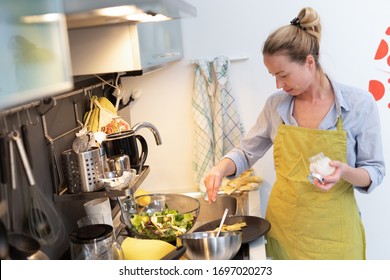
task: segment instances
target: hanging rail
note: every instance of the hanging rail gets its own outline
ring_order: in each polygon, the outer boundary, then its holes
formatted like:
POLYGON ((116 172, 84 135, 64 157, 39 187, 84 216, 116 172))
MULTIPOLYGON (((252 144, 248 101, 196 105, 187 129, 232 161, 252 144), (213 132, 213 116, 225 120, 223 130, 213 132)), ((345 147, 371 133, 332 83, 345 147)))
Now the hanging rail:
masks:
POLYGON ((87 96, 88 91, 90 91, 96 88, 100 87, 104 90, 104 86, 109 85, 114 82, 111 78, 110 80, 94 84, 90 86, 84 87, 81 88, 73 91, 58 95, 48 99, 46 99, 40 104, 43 105, 47 105, 45 106, 41 106, 40 111, 41 115, 42 115, 46 114, 49 110, 56 106, 57 102, 57 101, 83 93, 85 97, 86 94, 87 96))
POLYGON ((40 100, 38 101, 34 101, 27 104, 22 105, 5 110, 0 112, 0 117, 3 117, 17 113, 18 113, 25 110, 29 110, 36 107, 40 106, 41 102, 40 100))
MULTIPOLYGON (((235 62, 239 61, 248 60, 249 58, 248 56, 244 56, 240 55, 242 56, 236 56, 228 57, 230 62, 235 62)), ((208 59, 202 58, 200 59, 193 59, 189 62, 192 64, 194 64, 199 60, 204 59, 209 61, 213 61, 215 59, 208 59)))
MULTIPOLYGON (((45 99, 44 100, 52 99, 55 102, 49 102, 53 104, 45 112, 45 113, 53 107, 55 106, 57 101, 63 99, 82 93, 86 94, 85 93, 93 89, 100 87, 104 88, 104 86, 114 83, 112 79, 109 79, 109 80, 92 85, 91 86, 83 87, 79 89, 61 94, 45 99)), ((42 100, 37 100, 29 103, 14 107, 0 112, 0 117, 2 117, 14 114, 25 110, 29 110, 33 108, 41 106, 45 102, 42 100)))

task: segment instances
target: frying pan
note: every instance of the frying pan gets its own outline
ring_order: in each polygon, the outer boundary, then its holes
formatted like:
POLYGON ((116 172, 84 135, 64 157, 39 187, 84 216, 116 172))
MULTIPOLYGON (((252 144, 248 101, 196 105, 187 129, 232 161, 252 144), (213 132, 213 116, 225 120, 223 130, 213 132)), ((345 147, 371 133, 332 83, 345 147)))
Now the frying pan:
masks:
POLYGON ((181 256, 185 253, 186 249, 186 247, 184 246, 179 246, 175 248, 175 249, 168 253, 159 260, 176 260, 180 259, 181 256))
MULTIPOLYGON (((238 223, 246 222, 247 226, 242 228, 242 243, 248 243, 255 240, 259 238, 268 232, 271 228, 271 224, 266 220, 262 218, 254 216, 233 216, 225 219, 224 224, 228 225, 232 225, 238 223)), ((213 231, 219 226, 221 219, 218 219, 202 225, 193 231, 195 232, 206 231, 213 231)))

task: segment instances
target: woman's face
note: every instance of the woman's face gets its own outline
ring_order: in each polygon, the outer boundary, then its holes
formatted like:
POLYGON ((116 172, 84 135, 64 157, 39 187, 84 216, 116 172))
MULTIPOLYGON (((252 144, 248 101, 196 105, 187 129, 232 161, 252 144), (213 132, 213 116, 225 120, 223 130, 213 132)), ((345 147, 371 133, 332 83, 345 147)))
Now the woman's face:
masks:
POLYGON ((264 55, 263 61, 269 72, 272 75, 276 78, 276 86, 278 89, 282 89, 291 95, 297 96, 306 91, 311 85, 314 79, 315 75, 315 65, 314 58, 309 55, 304 64, 302 64, 295 62, 291 62, 287 55, 279 54, 275 54, 273 55, 264 55))

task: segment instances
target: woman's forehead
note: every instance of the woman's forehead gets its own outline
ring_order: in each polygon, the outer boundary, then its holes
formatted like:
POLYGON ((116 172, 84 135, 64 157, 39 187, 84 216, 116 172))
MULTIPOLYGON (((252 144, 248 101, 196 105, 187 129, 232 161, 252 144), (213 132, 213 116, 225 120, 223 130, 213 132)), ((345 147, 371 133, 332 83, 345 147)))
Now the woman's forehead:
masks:
POLYGON ((265 66, 266 66, 271 74, 276 75, 289 70, 292 68, 297 66, 297 63, 291 62, 291 61, 287 55, 281 54, 276 54, 270 55, 268 54, 263 56, 265 57, 263 58, 265 66))

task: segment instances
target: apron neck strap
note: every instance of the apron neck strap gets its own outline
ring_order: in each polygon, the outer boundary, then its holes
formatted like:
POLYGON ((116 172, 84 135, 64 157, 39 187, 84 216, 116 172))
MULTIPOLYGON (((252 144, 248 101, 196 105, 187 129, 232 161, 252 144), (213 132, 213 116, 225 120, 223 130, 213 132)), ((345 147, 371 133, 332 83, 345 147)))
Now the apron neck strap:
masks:
POLYGON ((343 130, 343 127, 341 115, 338 117, 337 124, 336 123, 337 126, 337 130, 343 130))
MULTIPOLYGON (((337 120, 336 126, 337 128, 337 130, 343 130, 342 118, 341 115, 340 115, 337 120)), ((283 121, 282 119, 282 124, 285 125, 284 119, 283 121)))

